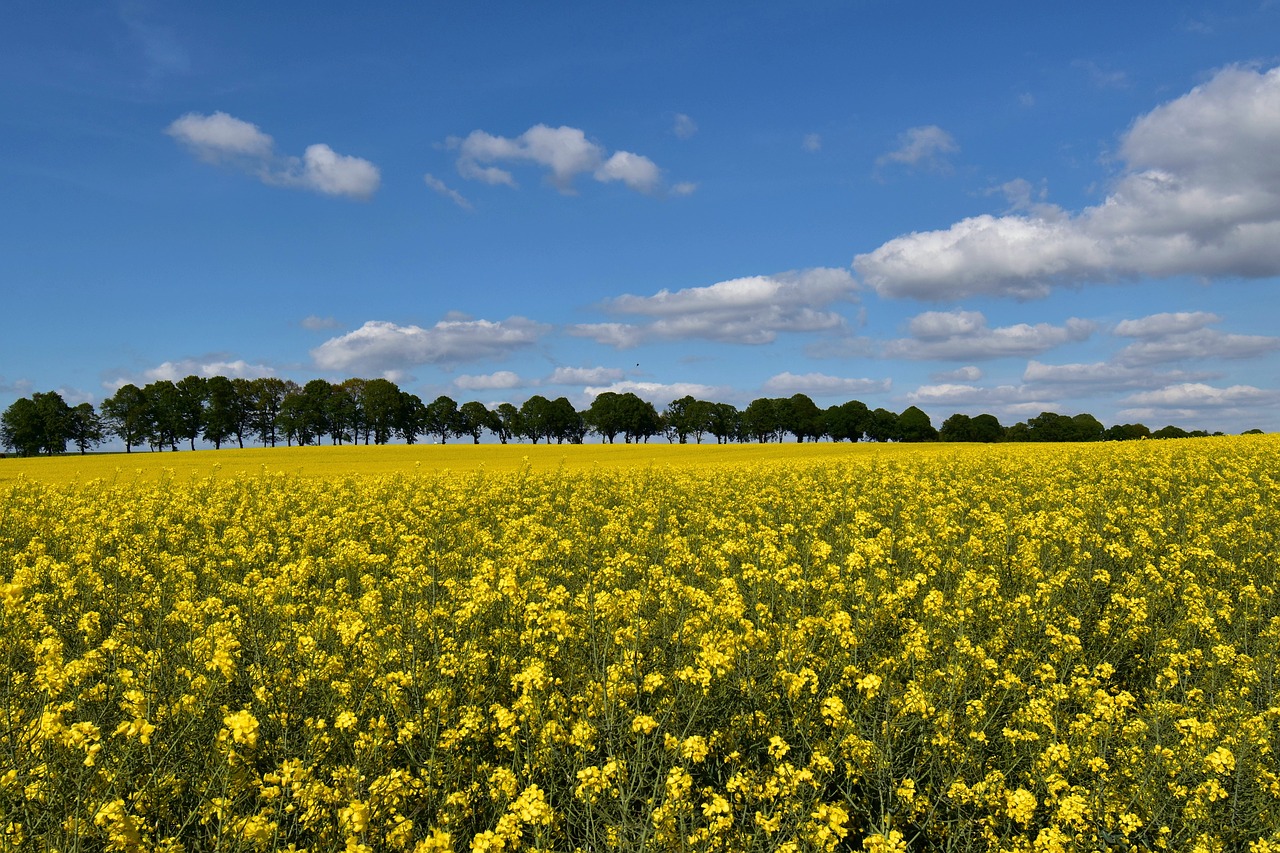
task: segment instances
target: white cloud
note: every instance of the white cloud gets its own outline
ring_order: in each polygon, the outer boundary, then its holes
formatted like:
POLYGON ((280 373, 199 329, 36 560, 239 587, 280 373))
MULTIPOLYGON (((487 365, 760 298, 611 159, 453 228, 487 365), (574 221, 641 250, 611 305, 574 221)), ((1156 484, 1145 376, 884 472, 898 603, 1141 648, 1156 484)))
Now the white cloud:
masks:
POLYGON ((1044 386, 1069 386, 1075 394, 1107 391, 1125 388, 1147 388, 1180 380, 1205 377, 1210 374, 1200 373, 1192 374, 1180 371, 1157 372, 1149 369, 1108 362, 1078 363, 1051 365, 1031 360, 1024 370, 1023 381, 1044 386))
POLYGON ((672 186, 671 190, 671 194, 677 196, 688 196, 693 194, 696 190, 698 185, 694 182, 679 182, 672 186))
POLYGON ((300 321, 303 328, 313 331, 319 331, 337 328, 338 324, 334 318, 330 317, 322 317, 315 315, 311 315, 300 321))
POLYGON ((588 138, 581 129, 565 126, 554 128, 539 123, 514 139, 496 136, 477 129, 464 138, 449 138, 447 145, 458 150, 457 170, 462 177, 494 185, 503 184, 513 187, 517 185, 513 173, 493 164, 500 163, 532 163, 550 170, 549 181, 562 193, 573 194, 575 180, 579 175, 590 174, 599 182, 620 181, 632 189, 644 193, 656 193, 661 187, 661 171, 648 157, 625 151, 617 151, 610 155, 602 145, 588 138))
POLYGON ((33 385, 29 380, 23 379, 8 381, 2 376, 0 376, 0 393, 20 395, 25 396, 32 393, 33 385))
POLYGON ((1033 325, 1023 323, 1005 327, 988 328, 983 313, 966 311, 930 312, 916 315, 909 323, 910 338, 891 341, 885 347, 886 356, 916 360, 972 360, 1035 355, 1064 344, 1084 340, 1091 335, 1095 327, 1091 321, 1070 317, 1062 327, 1041 323, 1033 325))
POLYGON ((1147 338, 1156 338, 1194 331, 1221 320, 1220 316, 1207 312, 1178 312, 1176 313, 1160 313, 1137 319, 1120 321, 1114 329, 1115 334, 1128 337, 1147 338))
POLYGON ((188 113, 171 123, 165 132, 173 138, 187 146, 200 158, 210 163, 221 163, 233 158, 244 157, 260 160, 272 158, 274 143, 272 137, 264 133, 254 124, 237 119, 224 112, 218 111, 210 115, 188 113))
POLYGON ((281 157, 275 153, 273 139, 254 125, 219 111, 209 115, 189 113, 172 122, 165 132, 206 162, 232 166, 255 176, 268 185, 302 188, 328 195, 367 200, 380 186, 380 172, 375 164, 361 158, 339 154, 327 145, 320 143, 307 146, 302 157, 281 157))
POLYGON ((559 367, 554 370, 552 374, 545 379, 544 383, 550 385, 600 385, 621 380, 625 374, 621 369, 601 367, 584 368, 580 367, 559 367))
POLYGON ((960 150, 953 137, 943 129, 935 125, 929 125, 910 128, 899 136, 897 148, 880 156, 876 162, 878 166, 901 164, 910 168, 931 171, 947 171, 951 167, 945 157, 960 150))
POLYGON ((229 360, 221 356, 213 355, 200 358, 189 358, 165 362, 143 371, 139 374, 123 373, 103 382, 103 387, 113 392, 126 384, 144 385, 158 381, 178 381, 190 375, 205 377, 219 376, 250 379, 277 375, 275 369, 267 365, 251 363, 241 359, 229 360))
POLYGON ((820 150, 822 146, 822 138, 820 134, 814 133, 809 133, 803 137, 801 145, 802 149, 808 152, 816 152, 820 150))
POLYGON ((1053 406, 1054 402, 1037 398, 1037 393, 1022 386, 1005 385, 985 387, 964 383, 940 383, 923 385, 906 395, 907 400, 915 404, 940 406, 945 405, 963 407, 1001 407, 1009 411, 1044 410, 1053 406))
POLYGON ((889 391, 891 387, 891 379, 878 380, 863 378, 845 378, 816 373, 811 373, 799 375, 788 372, 783 372, 772 377, 763 384, 762 390, 768 393, 788 396, 798 393, 814 396, 848 395, 881 393, 889 391))
POLYGON ((936 383, 950 383, 954 382, 971 383, 980 380, 983 376, 983 371, 975 366, 965 366, 953 370, 934 373, 929 377, 936 383))
POLYGON ((424 181, 428 187, 437 193, 449 199, 465 210, 470 211, 474 209, 471 203, 457 191, 449 187, 441 180, 429 173, 424 175, 424 181))
POLYGON ((673 132, 679 139, 686 139, 690 138, 697 133, 698 129, 696 122, 689 116, 682 113, 675 114, 673 132))
POLYGON ((1125 88, 1130 84, 1126 72, 1104 68, 1092 60, 1077 60, 1072 65, 1085 71, 1096 88, 1115 89, 1125 88))
POLYGON ((1280 398, 1278 392, 1245 385, 1236 385, 1225 388, 1220 388, 1200 383, 1183 383, 1151 391, 1136 393, 1126 398, 1125 402, 1135 406, 1159 409, 1193 410, 1255 404, 1273 404, 1280 398))
POLYGON ((1119 151, 1127 167, 1103 203, 1073 214, 1042 205, 1029 215, 977 216, 960 221, 945 230, 906 234, 854 259, 854 268, 882 296, 954 300, 980 294, 1024 298, 1045 296, 1053 286, 1179 275, 1266 277, 1280 274, 1280 159, 1274 155, 1280 136, 1280 67, 1264 72, 1233 66, 1217 73, 1209 82, 1139 118, 1125 134, 1119 151))
POLYGON ((455 378, 453 384, 460 389, 469 390, 486 390, 509 389, 523 387, 526 383, 519 375, 511 371, 504 370, 484 375, 461 375, 455 378))
POLYGON ((1280 338, 1266 336, 1230 334, 1206 327, 1221 320, 1220 316, 1206 312, 1180 312, 1156 314, 1133 320, 1126 320, 1117 324, 1114 331, 1118 336, 1138 338, 1136 342, 1125 347, 1116 357, 1119 362, 1131 365, 1145 365, 1189 359, 1222 358, 1247 358, 1259 356, 1280 349, 1280 338))
POLYGON ((608 313, 649 318, 642 324, 608 323, 584 324, 568 328, 570 333, 622 348, 653 339, 676 340, 699 338, 733 343, 760 344, 772 342, 780 332, 810 332, 843 328, 845 318, 826 308, 834 302, 854 300, 856 284, 846 270, 818 268, 767 276, 750 276, 672 292, 664 289, 648 298, 627 294, 607 301, 603 307, 608 313))
POLYGON ((632 189, 644 193, 653 193, 658 187, 661 180, 660 170, 652 161, 645 157, 624 151, 617 151, 608 160, 595 171, 594 176, 597 180, 603 182, 620 181, 632 189))
POLYGON ((591 386, 584 389, 585 393, 592 398, 607 392, 622 394, 631 393, 653 404, 660 409, 673 400, 688 396, 711 401, 718 401, 734 395, 732 389, 722 386, 712 386, 694 383, 666 383, 627 381, 620 381, 604 386, 591 386))
POLYGON ((533 345, 546 330, 546 326, 521 317, 513 317, 503 321, 450 319, 441 321, 426 329, 415 325, 403 326, 384 321, 368 321, 358 329, 327 341, 310 352, 315 364, 324 370, 343 371, 355 370, 374 371, 401 370, 407 367, 424 364, 444 364, 502 357, 517 349, 533 345))

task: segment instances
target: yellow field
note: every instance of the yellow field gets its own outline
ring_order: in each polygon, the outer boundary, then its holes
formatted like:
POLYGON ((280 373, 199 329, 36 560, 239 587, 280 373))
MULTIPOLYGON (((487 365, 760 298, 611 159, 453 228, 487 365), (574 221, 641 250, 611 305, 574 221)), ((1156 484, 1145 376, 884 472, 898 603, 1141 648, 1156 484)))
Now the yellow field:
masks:
MULTIPOLYGON (((537 471, 679 466, 718 467, 745 462, 839 459, 854 456, 927 452, 918 447, 887 444, 706 444, 698 445, 638 444, 554 445, 540 444, 479 445, 455 443, 443 445, 321 446, 158 452, 143 452, 0 459, 0 484, 24 478, 50 483, 86 482, 93 479, 116 480, 152 479, 163 476, 202 477, 217 472, 228 474, 271 472, 307 479, 365 475, 412 474, 422 472, 516 471, 525 468, 537 471)), ((931 446, 937 451, 948 452, 940 445, 931 446)))
POLYGON ((1280 437, 1270 436, 1066 446, 429 446, 161 454, 0 462, 0 736, 0 847, 39 850, 552 850, 865 851, 1280 850, 1280 598, 1280 437))

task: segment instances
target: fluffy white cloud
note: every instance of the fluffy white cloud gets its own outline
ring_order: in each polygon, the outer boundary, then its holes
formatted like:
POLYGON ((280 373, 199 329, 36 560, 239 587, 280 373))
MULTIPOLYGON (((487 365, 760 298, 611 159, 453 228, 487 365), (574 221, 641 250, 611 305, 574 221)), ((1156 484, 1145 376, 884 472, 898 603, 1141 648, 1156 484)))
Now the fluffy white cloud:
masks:
POLYGON ((322 369, 336 371, 358 370, 384 372, 424 364, 445 364, 503 357, 513 351, 534 344, 548 327, 522 317, 513 317, 503 321, 451 319, 441 321, 426 329, 415 325, 403 326, 384 321, 368 321, 352 332, 330 339, 311 351, 315 364, 322 369))
POLYGON ((380 172, 375 164, 361 158, 339 154, 327 145, 320 143, 307 146, 302 157, 281 157, 275 153, 273 139, 254 125, 220 111, 209 115, 189 113, 170 123, 165 132, 206 162, 230 165, 254 175, 266 184, 307 189, 321 194, 361 199, 369 199, 380 186, 380 172))
POLYGON ((863 378, 845 378, 816 373, 810 373, 799 375, 788 372, 783 372, 772 377, 763 384, 762 390, 771 394, 789 396, 798 393, 815 396, 851 395, 883 393, 891 389, 891 379, 878 380, 863 378))
POLYGON ((631 381, 616 382, 605 386, 591 386, 584 389, 585 393, 592 398, 607 392, 622 394, 632 393, 662 409, 673 400, 688 396, 713 401, 722 400, 733 395, 732 389, 722 386, 712 386, 694 383, 664 383, 631 381))
POLYGON ((985 317, 981 312, 962 311, 940 312, 930 311, 916 316, 909 323, 910 338, 891 341, 885 346, 885 354, 892 357, 920 360, 973 360, 1035 355, 1064 344, 1087 339, 1096 327, 1091 321, 1070 317, 1062 327, 1041 323, 1033 325, 1023 323, 1005 327, 989 328, 985 317))
POLYGON ((877 159, 877 166, 896 164, 932 171, 947 171, 950 167, 946 157, 960 150, 953 137, 943 129, 935 125, 929 125, 910 128, 899 136, 898 148, 886 153, 877 159))
POLYGON ((1280 397, 1277 392, 1246 385, 1237 385, 1221 388, 1201 383, 1181 383, 1156 390, 1136 393, 1126 398, 1126 402, 1134 406, 1162 409, 1191 410, 1257 404, 1275 403, 1280 397))
POLYGON ((465 390, 488 390, 520 388, 527 383, 517 374, 511 371, 504 370, 484 375, 461 375, 455 378, 453 383, 457 388, 465 390))
POLYGON ((621 369, 601 367, 584 368, 580 367, 559 367, 554 370, 552 374, 545 379, 544 383, 550 385, 601 385, 621 380, 625 374, 621 369))
POLYGON ((241 359, 229 360, 217 354, 200 358, 189 358, 165 362, 136 374, 132 373, 119 374, 102 382, 103 387, 112 392, 127 384, 145 385, 157 381, 178 381, 190 375, 205 377, 219 376, 250 379, 277 375, 275 369, 267 365, 251 363, 241 359))
POLYGON ((826 308, 834 302, 854 300, 856 283, 846 270, 820 268, 765 276, 750 276, 672 292, 664 289, 651 296, 624 295, 607 301, 602 308, 612 314, 649 318, 648 322, 632 324, 614 322, 570 326, 569 332, 623 349, 652 339, 674 340, 698 338, 734 343, 761 344, 772 342, 780 332, 805 332, 841 329, 845 323, 843 316, 826 308))
POLYGON ((574 179, 583 174, 590 174, 599 182, 620 181, 632 189, 644 193, 656 193, 662 188, 661 170, 647 157, 627 151, 616 151, 611 154, 600 144, 587 138, 581 129, 565 126, 554 128, 539 123, 516 138, 496 136, 481 130, 474 131, 465 138, 449 138, 447 145, 460 151, 456 167, 462 177, 494 185, 501 184, 516 187, 516 180, 511 172, 494 164, 505 163, 531 163, 550 170, 549 181, 563 193, 574 193, 574 179))
POLYGON ((1125 135, 1119 152, 1128 167, 1102 203, 1073 214, 1042 205, 1028 215, 975 216, 941 230, 900 236, 854 259, 854 268, 882 296, 956 300, 978 294, 1024 298, 1044 296, 1052 286, 1180 275, 1266 277, 1280 274, 1280 159, 1274 155, 1280 140, 1280 67, 1263 72, 1233 66, 1219 72, 1207 83, 1139 118, 1125 135))
POLYGON ((263 160, 272 158, 274 145, 272 137, 264 133, 254 124, 235 118, 224 112, 218 111, 208 115, 189 113, 172 122, 165 131, 169 135, 189 148, 199 157, 207 162, 218 163, 234 158, 241 157, 263 160))
POLYGON ((441 180, 429 173, 424 175, 424 181, 428 187, 437 193, 449 199, 465 210, 470 211, 474 209, 471 203, 457 191, 449 187, 441 180))
POLYGON ((1116 357, 1118 362, 1130 365, 1146 365, 1190 359, 1221 358, 1237 359, 1255 357, 1280 349, 1280 338, 1267 336, 1230 334, 1206 327, 1222 320, 1219 316, 1206 312, 1157 313, 1140 319, 1121 321, 1115 328, 1115 335, 1137 338, 1136 342, 1125 347, 1116 357))

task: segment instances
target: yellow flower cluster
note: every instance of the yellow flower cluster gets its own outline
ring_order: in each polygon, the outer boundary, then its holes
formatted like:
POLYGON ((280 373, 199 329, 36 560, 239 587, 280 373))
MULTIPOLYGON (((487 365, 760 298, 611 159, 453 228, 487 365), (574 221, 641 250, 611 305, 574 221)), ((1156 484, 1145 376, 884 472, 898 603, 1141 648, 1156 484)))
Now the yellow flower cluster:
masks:
POLYGON ((651 465, 302 477, 265 471, 45 483, 24 476, 0 487, 0 849, 144 851, 599 851, 603 850, 840 851, 1280 850, 1280 597, 1280 438, 1262 436, 1080 446, 794 447, 704 466, 651 465))

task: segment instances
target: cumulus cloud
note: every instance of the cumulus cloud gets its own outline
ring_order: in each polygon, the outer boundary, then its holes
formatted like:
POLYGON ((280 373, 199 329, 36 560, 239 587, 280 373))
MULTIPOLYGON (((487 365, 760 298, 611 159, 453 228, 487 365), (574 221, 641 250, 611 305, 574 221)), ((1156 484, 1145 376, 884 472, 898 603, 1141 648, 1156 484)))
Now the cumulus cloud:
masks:
POLYGON ((444 319, 428 329, 414 325, 404 326, 384 321, 368 321, 358 329, 331 339, 310 351, 315 364, 324 370, 343 371, 354 370, 384 372, 425 364, 446 364, 504 357, 514 351, 535 344, 548 327, 522 317, 513 317, 503 321, 444 319))
POLYGON ((494 185, 518 186, 513 173, 497 164, 531 163, 549 170, 548 181, 562 193, 573 194, 575 178, 587 173, 600 182, 620 182, 632 189, 647 194, 660 192, 662 185, 661 169, 647 157, 627 151, 616 151, 611 154, 599 143, 587 138, 581 129, 565 126, 554 128, 539 123, 515 138, 496 136, 481 130, 474 131, 465 138, 450 138, 446 144, 459 152, 456 168, 462 177, 494 185))
POLYGON ((320 143, 307 146, 302 157, 280 156, 275 151, 274 140, 255 125, 219 111, 208 115, 189 113, 170 123, 165 132, 190 150, 201 160, 218 165, 226 165, 254 175, 266 184, 306 189, 323 194, 364 200, 371 197, 380 186, 380 172, 373 163, 358 157, 339 154, 326 144, 320 143))
POLYGON ((817 373, 798 374, 783 372, 772 377, 763 384, 762 390, 768 393, 788 396, 799 393, 814 396, 852 395, 881 393, 889 391, 891 387, 891 379, 844 378, 817 373))
POLYGON ((544 381, 547 385, 601 385, 621 380, 625 375, 623 371, 617 368, 595 367, 588 368, 578 367, 558 367, 544 381))
POLYGON ((1035 355, 1064 344, 1083 340, 1089 337, 1096 327, 1091 321, 1070 317, 1062 327, 1041 323, 1033 325, 1022 323, 1005 327, 989 328, 982 312, 962 311, 938 312, 932 311, 919 314, 911 320, 908 327, 911 337, 892 341, 885 346, 885 354, 892 357, 920 360, 974 360, 1035 355))
POLYGON ((471 203, 457 191, 449 187, 441 180, 429 173, 424 175, 424 181, 428 187, 437 193, 451 200, 457 205, 465 210, 470 211, 474 209, 471 203))
POLYGON ((714 401, 722 400, 733 395, 733 390, 724 386, 713 386, 695 383, 665 383, 632 381, 628 380, 613 383, 606 386, 590 386, 584 389, 585 393, 592 398, 607 392, 622 394, 632 393, 660 408, 664 407, 673 400, 687 396, 714 401))
POLYGON ((190 375, 205 377, 220 376, 251 379, 277 375, 275 369, 267 365, 251 363, 241 359, 228 359, 224 356, 213 355, 202 357, 167 361, 138 373, 122 373, 102 382, 103 387, 113 392, 126 384, 144 385, 158 381, 178 381, 190 375))
POLYGON ((1246 385, 1235 385, 1225 388, 1216 387, 1201 383, 1182 383, 1157 390, 1136 393, 1126 398, 1126 402, 1133 405, 1164 409, 1182 409, 1191 410, 1209 407, 1221 407, 1260 403, 1275 403, 1280 396, 1277 392, 1246 385))
POLYGON ((679 139, 686 139, 690 138, 697 133, 698 129, 696 122, 689 116, 682 113, 677 113, 674 119, 673 132, 679 139))
POLYGON ((1255 357, 1280 349, 1280 338, 1256 335, 1229 334, 1207 327, 1221 321, 1220 316, 1206 312, 1179 312, 1154 314, 1143 318, 1121 321, 1113 330, 1117 336, 1137 338, 1136 342, 1125 347, 1116 357, 1118 362, 1130 365, 1146 365, 1190 359, 1219 358, 1237 359, 1255 357))
POLYGON ((1265 72, 1231 66, 1190 92, 1141 116, 1124 135, 1119 152, 1126 168, 1103 202, 1074 214, 1044 205, 1027 214, 967 218, 944 230, 919 232, 898 237, 853 260, 859 276, 882 296, 953 300, 978 295, 1044 297, 1052 287, 1175 275, 1266 277, 1280 274, 1280 159, 1274 156, 1280 137, 1280 67, 1265 72))
POLYGON ((929 125, 910 128, 899 136, 897 148, 882 155, 876 160, 877 166, 902 165, 912 169, 939 172, 949 171, 950 165, 946 156, 958 152, 959 148, 952 135, 936 125, 929 125))
POLYGON ((647 318, 647 322, 633 323, 610 322, 571 326, 568 332, 624 349, 649 340, 677 340, 698 338, 732 343, 761 344, 773 342, 780 332, 813 332, 844 328, 845 319, 827 308, 833 303, 854 300, 856 284, 847 270, 817 268, 774 275, 745 277, 677 291, 662 290, 651 296, 624 295, 604 302, 603 309, 610 314, 647 318))
POLYGON ((455 378, 453 384, 457 387, 464 390, 486 390, 509 389, 522 387, 527 383, 519 375, 511 371, 503 370, 489 374, 481 375, 461 375, 455 378))

